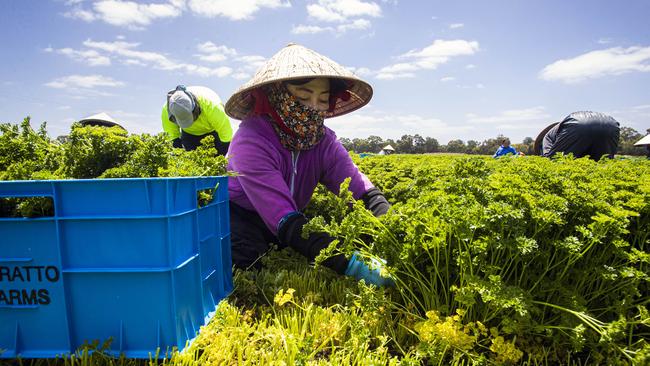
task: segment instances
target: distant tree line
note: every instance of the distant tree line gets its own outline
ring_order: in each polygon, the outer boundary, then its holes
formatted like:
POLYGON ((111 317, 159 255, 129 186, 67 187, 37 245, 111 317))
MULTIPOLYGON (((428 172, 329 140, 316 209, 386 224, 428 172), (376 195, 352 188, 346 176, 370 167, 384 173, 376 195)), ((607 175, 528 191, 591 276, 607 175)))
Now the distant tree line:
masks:
MULTIPOLYGON (((357 138, 351 139, 343 137, 339 139, 347 150, 357 153, 379 153, 385 146, 390 145, 395 149, 395 153, 410 154, 435 153, 459 153, 485 155, 492 155, 497 150, 505 136, 501 135, 481 141, 471 140, 464 141, 460 139, 452 140, 445 145, 441 145, 435 138, 416 135, 403 135, 399 140, 387 139, 372 135, 365 139, 357 138)), ((642 147, 634 146, 634 144, 645 135, 629 127, 621 127, 618 154, 631 155, 646 155, 646 150, 642 147)), ((517 150, 529 155, 533 155, 534 137, 527 137, 520 143, 511 143, 517 150)), ((650 128, 645 132, 650 135, 650 128)))
POLYGON ((618 150, 618 154, 627 155, 643 155, 647 154, 647 150, 645 150, 643 146, 634 146, 634 142, 635 143, 646 135, 650 133, 650 128, 646 129, 646 133, 644 134, 640 133, 634 129, 629 127, 622 127, 620 131, 619 145, 618 150))

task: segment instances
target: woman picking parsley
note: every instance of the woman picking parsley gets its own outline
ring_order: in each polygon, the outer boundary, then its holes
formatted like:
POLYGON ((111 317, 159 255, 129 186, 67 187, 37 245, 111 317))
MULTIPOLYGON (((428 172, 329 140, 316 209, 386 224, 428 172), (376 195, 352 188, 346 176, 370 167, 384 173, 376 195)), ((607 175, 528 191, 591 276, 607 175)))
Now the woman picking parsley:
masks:
MULTIPOLYGON (((350 178, 349 188, 355 199, 362 199, 366 206, 376 216, 382 215, 391 207, 383 195, 355 165, 333 131, 324 125, 324 119, 341 115, 360 108, 370 101, 372 94, 371 86, 328 58, 299 45, 289 44, 270 59, 251 79, 237 90, 226 103, 225 110, 229 116, 242 121, 230 144, 228 169, 237 172, 239 176, 229 179, 232 254, 234 266, 247 269, 269 250, 269 243, 277 243, 281 246, 289 246, 312 261, 334 239, 325 233, 312 233, 306 239, 301 236, 303 226, 308 221, 301 212, 307 205, 318 183, 323 183, 331 192, 338 193, 340 185, 346 178, 350 178)), ((354 255, 350 259, 340 254, 323 261, 324 265, 336 271, 376 285, 387 285, 390 281, 380 275, 380 264, 376 263, 371 268, 354 255)))

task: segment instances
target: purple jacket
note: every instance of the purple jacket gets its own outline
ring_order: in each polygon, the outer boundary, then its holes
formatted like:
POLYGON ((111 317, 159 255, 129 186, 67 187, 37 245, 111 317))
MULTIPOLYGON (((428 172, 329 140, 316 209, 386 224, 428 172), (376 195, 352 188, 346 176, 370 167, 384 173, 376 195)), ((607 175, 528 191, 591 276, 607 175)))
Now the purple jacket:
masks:
POLYGON ((311 150, 293 152, 283 147, 269 120, 261 116, 253 116, 242 121, 231 142, 228 153, 228 170, 237 172, 241 176, 229 178, 229 188, 230 201, 244 208, 255 211, 260 215, 273 234, 277 235, 279 222, 287 214, 304 209, 308 203, 318 183, 322 183, 331 191, 338 194, 341 183, 347 178, 351 178, 349 189, 357 200, 373 186, 367 177, 361 173, 351 159, 349 154, 337 139, 335 133, 327 127, 324 138, 311 150))

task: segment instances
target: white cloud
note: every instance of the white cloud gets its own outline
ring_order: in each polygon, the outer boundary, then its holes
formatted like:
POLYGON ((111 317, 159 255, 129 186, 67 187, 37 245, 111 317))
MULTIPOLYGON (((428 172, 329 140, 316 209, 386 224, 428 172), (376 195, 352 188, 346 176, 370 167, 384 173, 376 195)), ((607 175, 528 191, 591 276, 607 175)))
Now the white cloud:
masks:
POLYGON ((628 48, 616 47, 603 50, 592 51, 570 59, 562 59, 548 65, 540 72, 539 77, 542 79, 552 81, 561 81, 567 83, 575 83, 590 79, 602 77, 610 75, 618 75, 631 72, 650 72, 650 47, 630 47, 628 48))
POLYGON ((266 59, 265 57, 256 55, 250 55, 246 56, 243 56, 236 58, 240 61, 244 63, 253 68, 258 68, 262 66, 265 63, 266 59))
POLYGON ((381 16, 381 8, 376 2, 366 2, 358 0, 318 0, 318 2, 313 4, 307 5, 307 11, 310 17, 317 20, 327 22, 346 22, 349 18, 368 17, 377 17, 381 16))
POLYGON ((351 30, 362 30, 369 29, 371 26, 371 22, 365 19, 356 19, 350 23, 339 25, 337 28, 337 32, 342 33, 344 33, 351 30))
POLYGON ((188 73, 204 77, 220 77, 218 78, 229 76, 233 71, 232 67, 223 66, 215 68, 211 68, 207 67, 190 64, 183 64, 185 63, 176 65, 176 69, 182 70, 188 73))
POLYGON ((97 16, 91 11, 86 10, 79 8, 75 8, 63 14, 65 17, 82 20, 86 22, 91 22, 97 19, 97 16))
POLYGON ((141 26, 148 25, 154 20, 159 18, 178 17, 182 12, 172 4, 141 4, 129 1, 111 0, 103 0, 94 4, 94 9, 104 21, 110 24, 118 26, 136 27, 141 26))
POLYGON ((398 64, 393 64, 393 65, 382 68, 382 71, 384 71, 388 73, 399 73, 415 71, 419 69, 419 68, 416 64, 406 63, 396 63, 398 64))
POLYGON ((172 69, 173 63, 165 56, 159 53, 135 50, 139 45, 139 43, 135 43, 122 41, 109 42, 93 41, 89 39, 83 42, 83 45, 90 48, 103 50, 109 53, 144 62, 149 62, 157 64, 160 67, 164 69, 172 69))
POLYGON ((531 108, 507 110, 503 111, 495 116, 479 116, 473 113, 466 114, 467 121, 471 123, 495 123, 493 124, 508 122, 526 122, 527 124, 532 121, 538 122, 543 121, 548 121, 551 116, 546 111, 544 106, 537 106, 531 108))
POLYGON ((402 62, 387 66, 380 69, 377 74, 377 78, 382 79, 388 79, 411 78, 415 76, 415 72, 422 69, 434 70, 440 65, 446 63, 453 57, 465 55, 471 55, 475 53, 479 50, 479 45, 477 41, 455 40, 435 40, 431 45, 419 50, 412 50, 398 57, 402 62))
POLYGON ((207 41, 196 46, 200 53, 196 56, 203 61, 210 62, 219 62, 227 60, 229 57, 236 56, 237 52, 235 49, 229 48, 226 46, 218 46, 212 42, 207 41))
POLYGON ((243 80, 251 78, 251 76, 249 73, 241 72, 236 72, 231 75, 234 79, 241 80, 243 80))
POLYGON ((126 59, 122 61, 123 64, 133 66, 145 66, 147 65, 143 62, 139 60, 135 59, 126 59))
POLYGON ((309 25, 304 25, 300 24, 302 25, 295 26, 292 28, 291 33, 294 34, 314 34, 326 32, 333 31, 334 29, 330 27, 324 27, 309 25))
POLYGON ((362 76, 366 76, 370 75, 371 72, 369 68, 363 67, 361 67, 356 69, 356 74, 362 76))
POLYGON ((76 50, 70 48, 56 49, 49 47, 43 51, 65 55, 73 59, 84 62, 92 66, 101 65, 107 65, 114 61, 130 66, 149 67, 155 69, 167 71, 175 71, 203 77, 224 77, 232 75, 235 79, 242 79, 247 77, 261 66, 267 60, 263 57, 256 55, 240 55, 235 49, 222 45, 218 45, 210 41, 197 44, 196 49, 200 52, 196 56, 201 60, 207 62, 230 62, 230 65, 224 65, 217 67, 211 67, 173 60, 161 53, 139 50, 140 44, 122 40, 110 42, 96 41, 88 39, 82 45, 88 49, 76 50))
POLYGON ((462 23, 453 23, 449 25, 449 28, 452 29, 456 29, 464 27, 464 24, 462 23))
POLYGON ((121 0, 101 0, 92 3, 92 10, 82 8, 79 1, 66 3, 66 5, 74 5, 72 9, 64 14, 64 16, 89 22, 100 20, 112 25, 121 27, 125 27, 132 30, 142 30, 154 20, 164 18, 176 17, 182 15, 182 8, 183 4, 175 0, 165 4, 157 3, 143 4, 138 2, 121 0))
POLYGON ((85 63, 90 66, 106 66, 111 64, 110 58, 107 57, 94 50, 75 50, 71 48, 54 49, 51 47, 45 48, 45 52, 53 52, 64 55, 76 61, 85 63))
POLYGON ((284 7, 291 7, 290 1, 272 0, 190 0, 188 6, 196 15, 208 17, 225 17, 234 20, 242 20, 251 19, 254 14, 263 8, 270 8, 272 9, 284 7))
POLYGON ((212 42, 208 41, 197 45, 198 50, 203 53, 218 53, 226 55, 233 56, 237 54, 237 50, 224 46, 218 46, 212 42))
POLYGON ((217 77, 225 77, 232 73, 232 68, 224 66, 213 68, 192 64, 174 61, 159 53, 153 52, 135 50, 140 45, 137 43, 131 43, 122 41, 110 42, 97 42, 89 39, 83 42, 84 46, 95 49, 100 49, 125 59, 126 64, 141 65, 150 65, 157 69, 171 71, 179 71, 204 77, 216 76, 217 77))
POLYGON ((201 60, 207 62, 215 63, 223 61, 227 59, 225 55, 217 53, 213 53, 215 54, 204 55, 206 54, 201 54, 195 55, 201 60))
POLYGON ((119 87, 125 85, 124 83, 102 75, 95 74, 93 75, 71 75, 59 78, 56 79, 45 84, 46 86, 59 89, 75 88, 92 89, 98 87, 119 87))
POLYGON ((84 46, 94 48, 101 49, 108 52, 113 52, 117 53, 138 47, 140 43, 128 42, 122 40, 113 42, 107 42, 93 41, 90 39, 88 39, 82 43, 84 46))
POLYGON ((469 64, 464 67, 469 70, 472 69, 476 68, 476 65, 472 64, 469 64))
POLYGON ((291 31, 292 34, 317 34, 327 32, 339 36, 349 31, 362 31, 370 29, 372 24, 368 17, 381 17, 381 7, 376 2, 356 0, 319 0, 307 5, 307 12, 311 22, 294 26, 291 31), (312 24, 313 22, 338 23, 334 26, 312 24))
POLYGON ((370 76, 372 75, 372 71, 369 68, 365 67, 345 67, 353 73, 358 76, 370 76))
POLYGON ((393 80, 398 79, 415 78, 415 73, 405 73, 407 72, 399 73, 395 73, 381 72, 381 71, 376 74, 375 78, 382 80, 393 80))
POLYGON ((414 70, 415 72, 420 68, 415 65, 407 63, 399 63, 384 67, 380 69, 376 76, 378 79, 391 80, 401 78, 414 78, 415 76, 414 70))
POLYGON ((428 59, 438 63, 444 63, 451 57, 462 55, 471 55, 475 53, 479 50, 479 45, 477 41, 455 40, 435 40, 431 45, 419 50, 412 50, 400 56, 400 58, 407 59, 415 58, 416 59, 428 59))
POLYGON ((449 76, 445 76, 440 79, 441 82, 448 82, 453 81, 457 78, 449 76))
POLYGON ((240 56, 235 59, 240 65, 236 71, 232 76, 233 78, 241 80, 250 78, 252 74, 258 70, 266 61, 266 58, 256 55, 249 55, 245 56, 240 56))
POLYGON ((313 25, 302 25, 294 26, 291 31, 292 34, 316 34, 325 32, 329 32, 334 34, 338 36, 352 30, 365 30, 371 28, 371 23, 369 20, 360 18, 334 27, 329 26, 325 27, 313 25))
POLYGON ((602 44, 607 44, 612 43, 613 39, 608 37, 605 37, 598 39, 597 43, 602 44))
POLYGON ((181 16, 188 9, 195 15, 211 18, 216 17, 223 17, 233 20, 244 20, 251 19, 255 13, 264 8, 286 8, 291 7, 290 0, 169 0, 165 3, 123 0, 99 0, 92 4, 91 9, 83 8, 80 1, 70 1, 66 3, 72 9, 64 13, 66 17, 78 19, 88 22, 99 20, 115 26, 124 27, 133 30, 142 30, 156 20, 181 16))

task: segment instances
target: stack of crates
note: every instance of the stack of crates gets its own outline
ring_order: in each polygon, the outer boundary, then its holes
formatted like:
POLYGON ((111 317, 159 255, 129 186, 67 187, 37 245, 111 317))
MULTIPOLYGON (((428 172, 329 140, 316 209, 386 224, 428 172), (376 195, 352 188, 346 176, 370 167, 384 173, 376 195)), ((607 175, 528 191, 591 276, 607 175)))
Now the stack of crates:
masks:
POLYGON ((72 353, 87 342, 112 340, 108 354, 147 359, 159 350, 161 357, 175 348, 182 350, 214 313, 216 305, 232 291, 232 280, 227 177, 192 177, 185 178, 104 179, 0 182, 0 199, 7 201, 37 196, 51 199, 54 209, 53 216, 36 218, 0 217, 0 358, 48 358, 72 353), (211 198, 199 205, 198 192, 211 194, 211 198))

